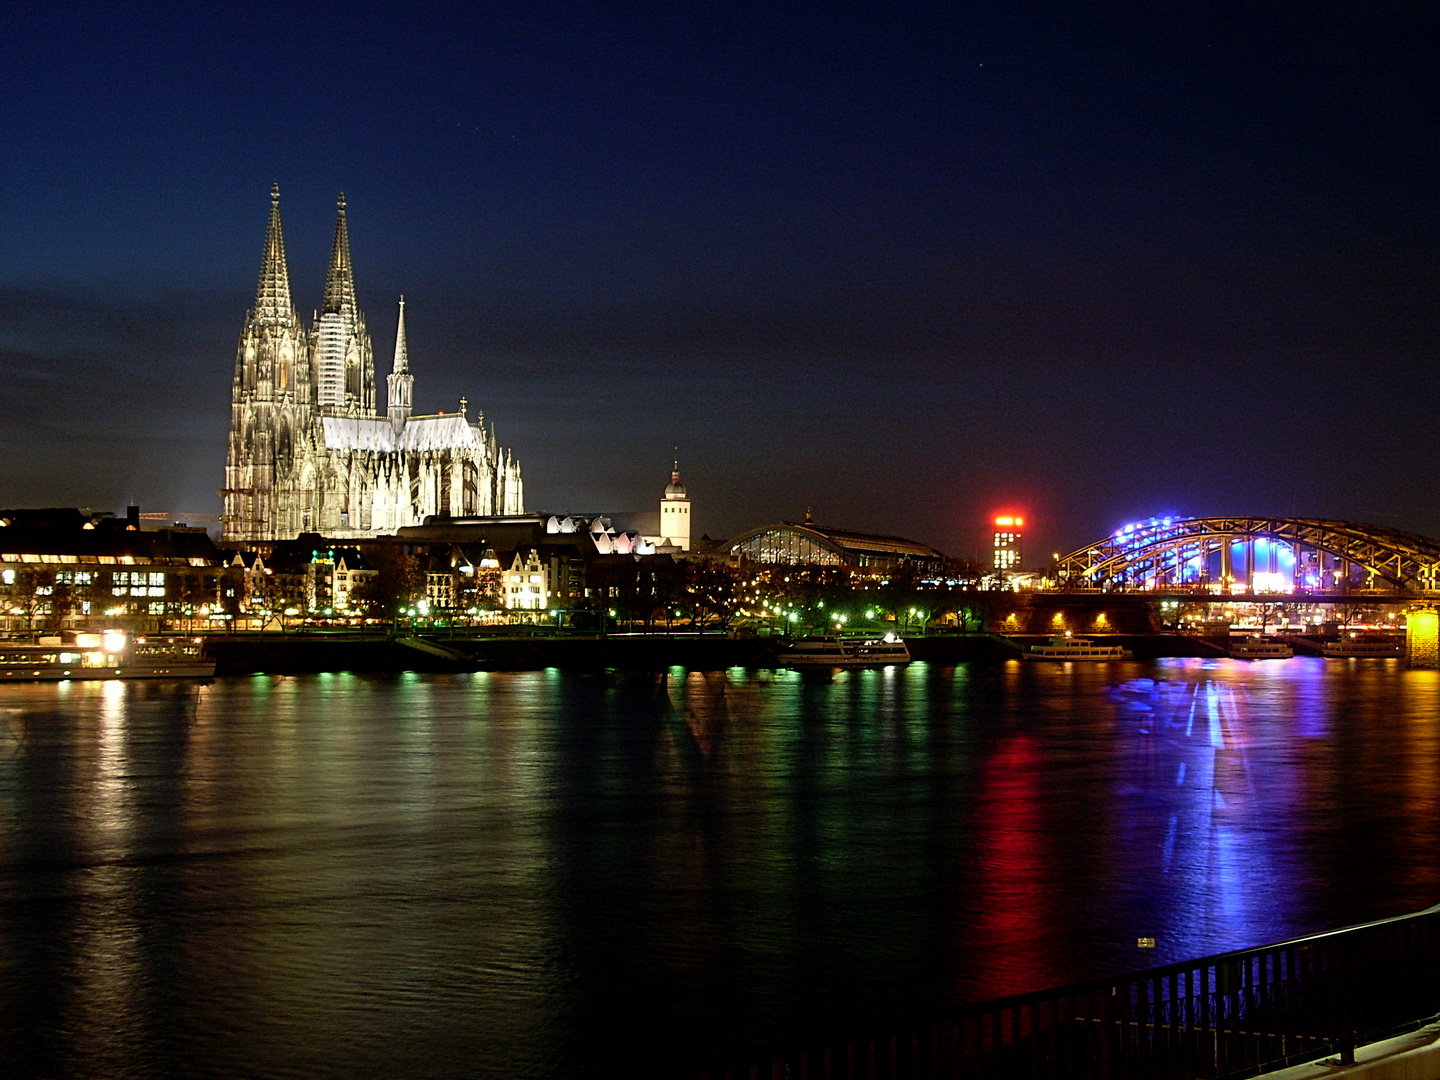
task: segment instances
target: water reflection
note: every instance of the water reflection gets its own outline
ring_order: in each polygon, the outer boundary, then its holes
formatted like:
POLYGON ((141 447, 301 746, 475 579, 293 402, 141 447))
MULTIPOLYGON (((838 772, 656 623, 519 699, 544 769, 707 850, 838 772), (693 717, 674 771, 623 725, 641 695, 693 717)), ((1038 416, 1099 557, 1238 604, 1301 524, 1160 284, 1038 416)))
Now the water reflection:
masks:
POLYGON ((205 685, 93 683, 0 687, 0 1053, 38 1074, 141 1075, 184 1060, 223 1075, 590 1075, 617 1061, 656 1068, 719 1048, 760 1044, 806 1029, 1046 985, 1143 964, 1136 936, 1159 938, 1158 961, 1202 954, 1424 906, 1438 890, 1440 678, 1390 664, 1294 660, 1276 664, 1183 660, 1147 664, 924 666, 816 675, 761 672, 258 677, 205 685))

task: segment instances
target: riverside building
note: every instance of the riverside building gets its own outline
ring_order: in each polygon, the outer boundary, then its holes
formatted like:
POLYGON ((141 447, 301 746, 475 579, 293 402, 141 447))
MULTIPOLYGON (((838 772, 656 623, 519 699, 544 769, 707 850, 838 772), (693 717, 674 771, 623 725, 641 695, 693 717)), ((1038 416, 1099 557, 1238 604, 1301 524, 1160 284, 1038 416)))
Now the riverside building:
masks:
POLYGON ((270 215, 256 300, 245 321, 236 354, 232 390, 232 419, 225 474, 222 544, 238 544, 289 539, 312 530, 340 540, 367 538, 422 523, 429 516, 511 515, 523 513, 523 491, 519 463, 497 444, 493 426, 487 429, 482 413, 470 420, 466 398, 454 414, 414 415, 414 379, 408 365, 403 296, 384 412, 379 411, 372 344, 357 299, 351 262, 345 200, 341 194, 322 310, 306 328, 292 303, 277 186, 272 188, 270 215))
POLYGON ((1023 518, 1007 515, 994 518, 993 547, 993 568, 1001 576, 1019 572, 1022 559, 1023 518))
POLYGON ((67 508, 0 510, 0 634, 13 635, 97 627, 121 627, 142 633, 167 626, 203 624, 223 607, 220 555, 204 529, 176 528, 141 530, 139 507, 130 507, 126 519, 67 508))
POLYGON ((918 542, 895 536, 866 533, 814 524, 807 516, 804 522, 783 521, 751 530, 733 538, 726 545, 731 562, 804 567, 850 568, 868 577, 884 577, 907 567, 921 577, 944 577, 946 557, 938 550, 918 542))

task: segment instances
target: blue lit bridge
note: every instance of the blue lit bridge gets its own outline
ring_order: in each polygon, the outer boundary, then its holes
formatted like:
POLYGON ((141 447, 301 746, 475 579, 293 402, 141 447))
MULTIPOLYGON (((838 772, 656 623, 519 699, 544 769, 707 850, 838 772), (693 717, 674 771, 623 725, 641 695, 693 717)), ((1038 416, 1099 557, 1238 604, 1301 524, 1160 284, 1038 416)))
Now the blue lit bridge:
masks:
POLYGON ((1112 535, 1060 558, 1052 572, 1057 590, 1073 593, 1165 593, 1194 596, 1329 600, 1350 597, 1433 598, 1440 589, 1440 541, 1391 528, 1347 521, 1264 517, 1166 517, 1127 525, 1112 535))

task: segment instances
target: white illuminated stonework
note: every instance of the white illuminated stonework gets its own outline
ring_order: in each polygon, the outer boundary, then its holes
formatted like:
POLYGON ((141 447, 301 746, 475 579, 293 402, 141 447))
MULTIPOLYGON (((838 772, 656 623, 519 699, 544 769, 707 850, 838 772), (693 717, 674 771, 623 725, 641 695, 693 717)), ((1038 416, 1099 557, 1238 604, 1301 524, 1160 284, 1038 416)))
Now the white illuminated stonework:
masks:
POLYGON ((690 503, 686 489, 681 482, 677 459, 673 466, 670 483, 666 488, 660 503, 660 535, 662 542, 667 542, 682 551, 689 551, 691 542, 690 503))
POLYGON ((291 302, 277 185, 274 189, 259 287, 239 342, 232 391, 232 422, 227 460, 222 541, 231 542, 287 539, 312 530, 337 538, 364 538, 419 524, 431 515, 476 516, 523 513, 523 490, 518 461, 499 447, 480 414, 472 424, 462 400, 459 414, 412 416, 413 379, 408 366, 403 297, 385 414, 377 412, 375 370, 370 338, 356 300, 344 199, 341 195, 322 314, 307 330, 291 302))

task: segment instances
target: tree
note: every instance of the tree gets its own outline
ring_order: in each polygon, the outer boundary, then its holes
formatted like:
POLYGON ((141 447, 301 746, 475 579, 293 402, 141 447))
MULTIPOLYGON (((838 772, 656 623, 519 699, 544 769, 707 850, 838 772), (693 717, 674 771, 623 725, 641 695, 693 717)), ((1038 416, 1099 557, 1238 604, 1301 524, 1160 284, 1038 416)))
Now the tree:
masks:
MULTIPOLYGON (((262 574, 252 574, 250 601, 251 607, 259 610, 267 617, 262 620, 262 630, 268 623, 268 617, 282 613, 289 600, 289 591, 284 578, 267 568, 262 574)), ((280 629, 284 631, 283 615, 280 619, 280 629)))
POLYGON ((352 600, 368 606, 372 612, 394 621, 424 594, 425 578, 419 559, 406 553, 396 545, 378 544, 365 552, 366 562, 375 572, 359 581, 352 593, 352 600))
POLYGON ((644 569, 648 571, 653 583, 652 592, 655 609, 662 611, 668 628, 672 625, 673 618, 679 614, 677 608, 687 604, 689 597, 686 587, 686 568, 669 556, 644 557, 644 569))
POLYGON ((714 617, 722 629, 727 627, 734 610, 735 598, 735 578, 729 566, 710 559, 688 563, 686 588, 692 610, 703 618, 714 617))
POLYGON ((216 579, 213 571, 200 571, 186 570, 173 575, 171 579, 171 600, 193 629, 193 621, 198 609, 214 604, 216 589, 216 579))
POLYGON ((619 618, 643 622, 648 630, 654 624, 656 613, 663 610, 667 622, 672 619, 675 608, 685 597, 684 568, 667 555, 642 556, 626 555, 597 556, 590 565, 587 579, 592 593, 603 607, 613 609, 619 618))
POLYGON ((55 583, 50 588, 48 603, 43 610, 45 612, 43 624, 45 629, 57 632, 63 628, 64 620, 73 612, 73 590, 71 585, 66 583, 55 583))
POLYGON ((47 570, 23 569, 16 573, 6 591, 5 607, 8 613, 19 615, 25 618, 27 633, 34 634, 37 622, 47 611, 47 606, 51 605, 54 586, 54 573, 47 570))
POLYGON ((228 617, 226 624, 227 632, 233 632, 235 622, 242 614, 242 601, 245 595, 246 583, 244 570, 234 566, 227 566, 220 574, 218 586, 219 590, 219 602, 222 610, 228 617))

